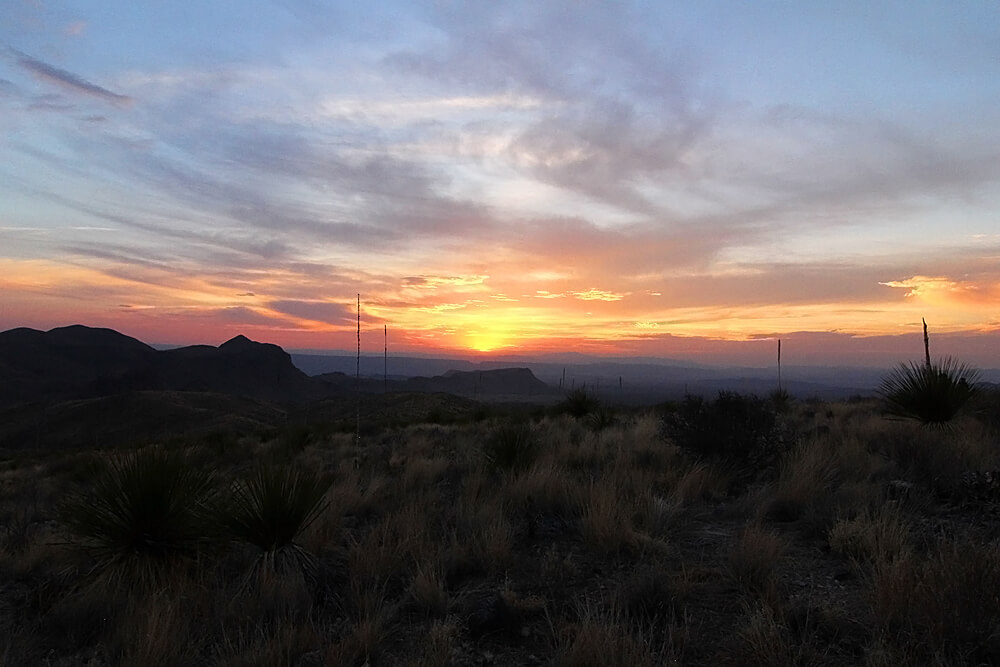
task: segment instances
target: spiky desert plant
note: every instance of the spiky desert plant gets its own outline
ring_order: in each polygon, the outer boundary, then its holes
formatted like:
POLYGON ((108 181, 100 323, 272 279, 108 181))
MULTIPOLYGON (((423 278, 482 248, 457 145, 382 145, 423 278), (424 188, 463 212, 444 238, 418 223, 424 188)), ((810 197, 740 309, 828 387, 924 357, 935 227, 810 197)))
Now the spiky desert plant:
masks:
POLYGON ((169 567, 183 560, 195 558, 208 541, 207 508, 214 491, 214 474, 202 467, 190 464, 182 454, 153 447, 116 456, 96 471, 89 490, 71 494, 59 507, 60 517, 71 533, 80 540, 79 545, 97 559, 96 570, 109 575, 115 583, 146 585, 159 583, 169 567))
POLYGON ((220 522, 231 540, 248 543, 261 550, 254 569, 275 572, 283 572, 296 569, 311 579, 315 574, 316 562, 314 557, 296 542, 303 532, 327 507, 326 493, 330 485, 329 481, 318 475, 292 467, 280 466, 258 466, 248 479, 233 484, 229 498, 224 501, 220 510, 220 522))
POLYGON ((561 406, 564 411, 574 417, 580 418, 585 416, 595 410, 600 406, 600 402, 598 398, 584 387, 571 390, 567 395, 561 406))
POLYGON ((913 362, 900 364, 881 380, 878 392, 885 402, 886 411, 896 417, 916 420, 925 425, 945 425, 953 419, 977 392, 979 372, 972 367, 949 357, 935 363, 930 361, 920 364, 913 362))
POLYGON ((604 405, 599 405, 591 412, 586 417, 586 421, 589 427, 595 432, 599 432, 609 428, 615 425, 617 421, 617 416, 614 409, 610 406, 604 405))

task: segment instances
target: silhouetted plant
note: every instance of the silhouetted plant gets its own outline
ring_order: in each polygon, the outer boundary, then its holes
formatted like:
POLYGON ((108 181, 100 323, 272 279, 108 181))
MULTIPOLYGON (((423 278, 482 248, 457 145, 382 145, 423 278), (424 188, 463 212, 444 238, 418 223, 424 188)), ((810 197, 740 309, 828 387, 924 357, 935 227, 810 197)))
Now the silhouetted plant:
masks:
POLYGON ((251 544, 261 550, 255 568, 275 572, 297 569, 310 578, 315 576, 316 559, 296 542, 302 533, 328 505, 325 496, 330 483, 317 475, 294 468, 282 466, 259 466, 248 479, 234 484, 230 496, 221 508, 220 521, 231 539, 251 544))
POLYGON ((505 422, 496 427, 486 440, 484 447, 484 454, 491 464, 500 470, 517 472, 525 470, 533 463, 537 456, 539 447, 530 424, 526 422, 505 422))
POLYGON ((792 397, 787 390, 780 388, 771 392, 768 397, 776 411, 782 413, 787 412, 791 405, 792 401, 792 397))
POLYGON ((611 427, 616 423, 617 419, 615 411, 611 406, 599 405, 585 417, 589 427, 595 432, 599 432, 611 427))
POLYGON ((578 418, 583 417, 595 410, 600 406, 600 401, 583 387, 571 390, 562 404, 563 410, 572 416, 578 418))
POLYGON ((951 421, 977 393, 978 371, 967 364, 959 362, 950 357, 936 363, 932 362, 921 364, 913 362, 900 364, 882 379, 878 392, 883 399, 888 413, 897 417, 916 420, 925 425, 944 425, 951 421))
POLYGON ((205 544, 209 533, 207 508, 213 494, 214 475, 203 467, 192 465, 181 455, 155 447, 128 453, 113 459, 102 469, 98 470, 90 484, 90 491, 71 495, 59 508, 60 517, 71 533, 81 540, 81 546, 97 559, 96 569, 119 579, 142 585, 158 583, 168 567, 179 560, 194 558, 205 544))
POLYGON ((768 400, 728 391, 720 391, 715 401, 707 401, 699 396, 687 396, 674 411, 666 414, 663 419, 664 434, 681 447, 699 456, 730 459, 741 461, 770 457, 784 444, 773 407, 768 400))

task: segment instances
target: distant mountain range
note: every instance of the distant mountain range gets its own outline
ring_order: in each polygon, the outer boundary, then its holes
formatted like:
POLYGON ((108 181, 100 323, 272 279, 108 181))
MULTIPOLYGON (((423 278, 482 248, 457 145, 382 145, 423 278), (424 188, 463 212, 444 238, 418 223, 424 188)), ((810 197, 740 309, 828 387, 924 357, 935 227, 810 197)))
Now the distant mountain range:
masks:
MULTIPOLYGON (((251 341, 241 334, 217 347, 205 345, 158 349, 113 330, 74 325, 44 332, 23 327, 0 333, 0 407, 17 404, 85 399, 139 391, 197 392, 238 396, 282 405, 303 404, 359 393, 446 393, 479 400, 553 402, 575 387, 584 387, 606 400, 625 404, 646 405, 691 394, 713 395, 723 389, 764 395, 778 387, 776 368, 712 367, 679 362, 573 357, 578 363, 508 359, 489 362, 405 357, 361 357, 359 375, 357 357, 341 355, 289 354, 276 345, 251 341)), ((831 399, 874 394, 884 369, 795 366, 782 369, 782 387, 794 396, 831 399)), ((988 371, 982 379, 995 380, 996 372, 988 371)))
POLYGON ((45 332, 23 328, 0 332, 0 405, 22 402, 53 401, 87 398, 140 390, 168 390, 223 393, 277 401, 298 401, 322 398, 323 389, 291 363, 290 356, 278 346, 254 342, 240 335, 217 347, 199 345, 161 351, 113 330, 74 325, 45 332))
POLYGON ((436 377, 361 379, 338 372, 311 377, 294 365, 291 356, 276 345, 256 342, 240 335, 218 346, 199 345, 160 350, 113 330, 74 325, 44 332, 24 327, 0 333, 0 407, 17 404, 87 399, 139 391, 195 392, 232 395, 283 404, 302 404, 358 392, 438 392, 497 400, 501 397, 515 398, 556 396, 560 393, 536 378, 528 369, 500 369, 470 373, 451 371, 436 377))
POLYGON ((341 372, 325 373, 313 377, 333 390, 345 393, 357 390, 367 393, 388 392, 446 393, 467 397, 494 401, 503 400, 521 401, 530 400, 557 400, 563 396, 563 392, 541 381, 528 368, 502 368, 498 369, 471 371, 447 370, 441 375, 430 377, 421 376, 407 377, 394 376, 390 379, 386 374, 382 378, 367 376, 361 378, 341 372))
MULTIPOLYGON (((240 335, 216 347, 205 345, 158 349, 113 330, 74 325, 44 332, 23 327, 0 333, 0 449, 55 446, 106 446, 129 442, 159 442, 172 438, 230 438, 267 428, 276 433, 300 423, 324 422, 338 428, 400 420, 466 418, 482 409, 481 402, 556 403, 571 389, 583 387, 612 404, 650 405, 690 393, 712 396, 722 389, 765 395, 777 387, 776 369, 711 367, 684 363, 574 357, 575 363, 510 358, 480 363, 454 359, 361 357, 343 355, 289 354, 276 345, 254 342, 240 335)), ((882 369, 795 367, 782 369, 782 386, 795 396, 837 399, 853 395, 871 395, 883 374, 882 369)), ((1000 373, 988 370, 983 379, 996 380, 1000 373)))
MULTIPOLYGON (((380 387, 384 375, 392 382, 420 376, 441 376, 460 371, 470 377, 508 367, 514 363, 531 371, 534 377, 555 390, 564 392, 581 386, 609 401, 635 405, 648 405, 693 394, 713 396, 723 389, 763 395, 777 389, 777 368, 715 367, 670 360, 656 362, 648 359, 605 359, 576 355, 576 363, 553 362, 549 360, 511 359, 477 362, 458 359, 440 359, 417 357, 360 357, 360 375, 380 387)), ((794 366, 782 369, 782 388, 799 398, 815 397, 831 400, 873 393, 885 371, 871 368, 794 366)), ((291 353, 292 362, 310 376, 323 377, 339 374, 353 378, 359 366, 355 356, 291 353)))

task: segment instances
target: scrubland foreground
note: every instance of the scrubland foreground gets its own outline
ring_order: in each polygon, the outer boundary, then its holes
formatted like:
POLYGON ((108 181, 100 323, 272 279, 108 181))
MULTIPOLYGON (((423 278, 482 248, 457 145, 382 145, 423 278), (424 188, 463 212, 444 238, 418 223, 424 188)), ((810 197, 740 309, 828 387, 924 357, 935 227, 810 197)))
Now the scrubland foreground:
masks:
POLYGON ((458 424, 412 424, 356 435, 305 425, 257 435, 220 434, 197 441, 113 450, 8 453, 0 468, 2 496, 0 572, 0 664, 7 665, 671 665, 1000 665, 1000 484, 1000 432, 996 396, 987 396, 978 413, 937 429, 885 418, 877 402, 801 403, 724 394, 712 401, 693 400, 644 412, 615 412, 594 402, 458 424))

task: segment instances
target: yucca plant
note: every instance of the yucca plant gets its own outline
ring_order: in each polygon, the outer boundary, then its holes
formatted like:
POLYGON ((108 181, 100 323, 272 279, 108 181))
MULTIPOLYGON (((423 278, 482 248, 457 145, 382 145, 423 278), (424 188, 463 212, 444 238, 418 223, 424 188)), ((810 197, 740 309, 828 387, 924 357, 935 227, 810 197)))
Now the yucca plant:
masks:
POLYGON ((586 421, 591 430, 595 432, 600 432, 615 425, 617 421, 617 416, 613 407, 602 405, 598 405, 591 413, 587 415, 586 421))
POLYGON ((229 497, 220 508, 220 522, 230 539, 252 545, 260 551, 254 570, 278 573, 297 570, 310 579, 316 575, 316 558, 296 542, 303 532, 327 507, 326 493, 330 484, 321 476, 292 467, 280 466, 259 466, 248 479, 234 484, 229 497))
POLYGON ((183 455, 154 447, 114 457, 102 468, 96 471, 89 490, 72 494, 59 506, 60 518, 82 547, 97 559, 95 569, 110 576, 114 583, 158 584, 170 567, 182 561, 194 559, 208 542, 207 508, 214 491, 214 475, 202 467, 191 465, 183 455))
POLYGON ((902 363, 882 379, 878 392, 883 399, 888 413, 897 417, 916 420, 925 425, 938 426, 946 424, 956 417, 965 405, 976 395, 979 372, 967 364, 948 358, 935 363, 928 360, 924 363, 902 363))
POLYGON ((585 416, 595 410, 600 406, 600 402, 598 398, 586 389, 586 387, 582 387, 571 390, 567 395, 561 406, 564 411, 574 417, 580 418, 585 416))

